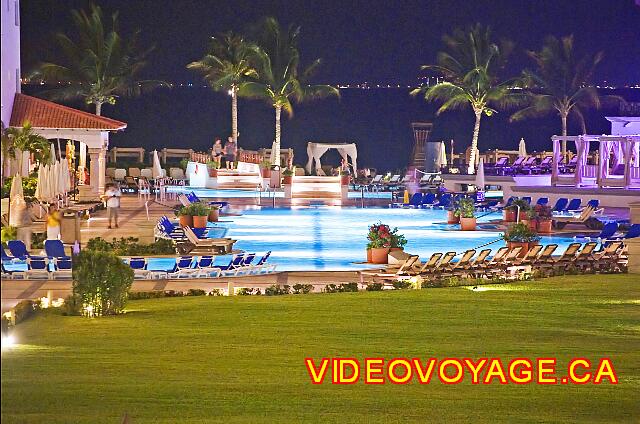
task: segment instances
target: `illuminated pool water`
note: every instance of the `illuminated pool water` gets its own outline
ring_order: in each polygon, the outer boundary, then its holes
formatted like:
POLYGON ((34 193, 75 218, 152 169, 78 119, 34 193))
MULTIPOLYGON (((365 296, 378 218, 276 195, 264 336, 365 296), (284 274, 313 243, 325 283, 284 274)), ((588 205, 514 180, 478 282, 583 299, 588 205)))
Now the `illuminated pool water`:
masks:
MULTIPOLYGON (((268 250, 272 251, 270 261, 277 264, 279 270, 351 270, 366 267, 362 262, 366 259, 366 236, 369 225, 379 221, 399 228, 399 232, 405 235, 408 241, 405 251, 420 255, 422 261, 435 252, 455 251, 461 252, 499 239, 499 233, 488 230, 493 226, 487 222, 500 216, 497 212, 482 217, 477 221, 486 229, 472 232, 459 231, 457 226, 446 224, 446 211, 438 210, 374 208, 304 207, 300 208, 259 208, 244 211, 242 216, 224 217, 225 222, 220 224, 228 228, 227 236, 238 240, 236 247, 243 250, 260 254, 268 250)), ((544 237, 541 243, 558 243, 562 249, 571 242, 571 238, 544 237)), ((500 240, 488 246, 494 249, 504 246, 504 242, 500 240)), ((223 263, 226 259, 219 258, 219 263, 223 263)))
MULTIPOLYGON (((185 187, 175 186, 168 188, 168 191, 179 193, 193 191, 199 198, 259 198, 259 193, 254 190, 226 189, 214 189, 191 187, 185 187)), ((364 197, 367 198, 386 199, 391 200, 393 193, 386 191, 375 192, 364 191, 364 197)), ((262 192, 262 198, 274 197, 279 198, 284 198, 284 191, 275 191, 273 192, 262 192)), ((361 197, 361 191, 350 191, 347 196, 352 199, 357 199, 361 197)))

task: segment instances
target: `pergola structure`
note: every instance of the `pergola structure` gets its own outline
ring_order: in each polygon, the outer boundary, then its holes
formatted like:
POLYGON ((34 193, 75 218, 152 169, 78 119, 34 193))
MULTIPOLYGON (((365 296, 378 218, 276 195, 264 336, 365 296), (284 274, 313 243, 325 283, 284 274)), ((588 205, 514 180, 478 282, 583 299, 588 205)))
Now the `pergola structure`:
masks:
POLYGON ((106 156, 109 143, 109 133, 125 129, 127 124, 123 122, 82 111, 41 99, 16 92, 10 122, 10 127, 22 127, 26 121, 31 124, 34 132, 48 139, 59 139, 80 141, 79 171, 83 171, 87 164, 87 152, 90 158, 90 195, 96 197, 104 191, 106 166, 106 156))
POLYGON ((321 169, 321 165, 320 158, 330 149, 336 149, 343 159, 348 163, 348 157, 351 157, 351 166, 353 171, 353 175, 357 175, 357 147, 355 143, 328 143, 308 142, 307 147, 308 161, 306 167, 307 172, 311 173, 313 164, 316 170, 321 169))
POLYGON ((552 136, 554 162, 553 160, 551 180, 553 186, 568 185, 577 187, 590 186, 633 189, 640 189, 640 135, 604 135, 600 136, 590 135, 582 135, 578 136, 552 136), (561 145, 562 141, 573 142, 576 148, 576 157, 575 166, 563 173, 561 164, 562 156, 561 145), (592 143, 597 143, 597 154, 595 163, 588 163, 589 152, 592 143))

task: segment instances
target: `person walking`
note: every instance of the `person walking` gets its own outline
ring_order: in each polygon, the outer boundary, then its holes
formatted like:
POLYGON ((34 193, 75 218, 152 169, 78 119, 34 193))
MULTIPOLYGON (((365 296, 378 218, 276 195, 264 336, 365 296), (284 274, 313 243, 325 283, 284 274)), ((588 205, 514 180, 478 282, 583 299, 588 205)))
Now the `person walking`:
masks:
POLYGON ((49 206, 49 209, 46 218, 46 224, 47 240, 58 240, 60 236, 61 224, 62 217, 61 213, 58 209, 57 205, 53 204, 49 206))
POLYGON ((116 185, 112 184, 108 184, 105 188, 105 192, 103 197, 107 207, 108 219, 108 229, 112 229, 112 219, 115 224, 115 228, 119 228, 118 221, 119 210, 120 204, 120 198, 122 194, 120 190, 116 185))
POLYGON ((234 142, 232 137, 229 137, 227 142, 224 148, 225 152, 225 156, 226 166, 227 169, 234 169, 234 164, 236 160, 237 150, 237 144, 234 142))
POLYGON ((219 169, 221 166, 221 161, 222 157, 223 149, 222 143, 220 138, 216 138, 212 148, 212 154, 213 160, 216 164, 216 169, 219 169))

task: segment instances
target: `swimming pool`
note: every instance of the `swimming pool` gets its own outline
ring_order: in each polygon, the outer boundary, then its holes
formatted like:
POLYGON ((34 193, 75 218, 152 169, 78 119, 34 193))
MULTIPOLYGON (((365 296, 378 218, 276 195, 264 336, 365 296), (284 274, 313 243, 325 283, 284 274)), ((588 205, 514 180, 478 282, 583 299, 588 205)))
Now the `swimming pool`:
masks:
MULTIPOLYGON (((171 186, 167 190, 171 192, 182 193, 187 193, 193 191, 199 198, 257 198, 261 195, 255 190, 227 189, 214 189, 191 187, 171 186)), ((392 200, 392 193, 388 191, 364 191, 364 197, 367 198, 383 199, 392 200)), ((270 192, 262 192, 262 197, 265 198, 273 197, 280 198, 284 198, 284 191, 274 191, 270 192)), ((359 199, 362 195, 360 191, 349 191, 348 198, 353 199, 359 199)))
MULTIPOLYGON (((228 228, 227 236, 237 240, 236 248, 260 254, 268 250, 273 251, 269 261, 278 265, 278 270, 351 270, 365 268, 365 263, 368 226, 378 221, 397 227, 409 239, 405 251, 419 255, 423 260, 435 252, 453 251, 460 252, 500 239, 500 234, 494 231, 483 230, 470 232, 459 231, 457 226, 446 224, 446 211, 421 209, 359 208, 335 207, 257 208, 244 211, 241 216, 225 217, 220 224, 228 228)), ((569 238, 544 237, 540 243, 558 243, 561 249, 573 240, 569 238)), ((500 217, 501 213, 493 213, 479 218, 478 222, 490 227, 487 222, 500 217)), ((494 249, 504 246, 504 242, 500 240, 488 246, 494 249)), ((218 258, 218 263, 224 263, 227 259, 218 258)))

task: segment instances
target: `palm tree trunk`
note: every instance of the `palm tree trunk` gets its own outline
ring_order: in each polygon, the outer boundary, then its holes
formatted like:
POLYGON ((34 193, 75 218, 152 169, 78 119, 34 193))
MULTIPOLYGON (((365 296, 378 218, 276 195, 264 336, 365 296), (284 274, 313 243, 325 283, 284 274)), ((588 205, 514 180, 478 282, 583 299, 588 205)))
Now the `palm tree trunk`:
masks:
POLYGON ((271 162, 276 165, 280 165, 280 151, 281 129, 281 113, 282 107, 278 105, 275 108, 275 136, 272 154, 271 162))
POLYGON ((95 107, 95 114, 99 116, 101 116, 101 111, 102 103, 100 102, 96 102, 94 103, 95 107))
MULTIPOLYGON (((565 137, 567 136, 567 119, 568 113, 562 112, 561 111, 562 129, 562 136, 565 137)), ((567 143, 566 139, 562 139, 562 156, 566 161, 567 153, 567 143)))
POLYGON ((238 110, 237 87, 232 86, 232 137, 237 147, 238 131, 238 110))
POLYGON ((476 158, 478 154, 478 140, 480 125, 482 114, 482 110, 474 110, 475 116, 475 122, 473 135, 471 147, 470 158, 468 166, 468 174, 475 174, 475 166, 476 158))

